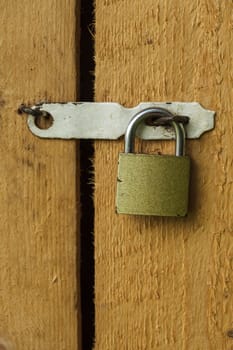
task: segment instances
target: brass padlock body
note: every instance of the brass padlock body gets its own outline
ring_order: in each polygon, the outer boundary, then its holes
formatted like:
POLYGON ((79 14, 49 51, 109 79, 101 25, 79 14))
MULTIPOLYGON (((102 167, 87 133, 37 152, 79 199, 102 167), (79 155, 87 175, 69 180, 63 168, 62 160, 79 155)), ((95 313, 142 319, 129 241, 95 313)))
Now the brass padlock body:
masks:
POLYGON ((116 205, 118 213, 139 215, 170 216, 186 216, 188 209, 189 176, 190 172, 190 158, 186 156, 162 155, 141 154, 127 153, 119 153, 119 160, 117 186, 117 201, 116 205))

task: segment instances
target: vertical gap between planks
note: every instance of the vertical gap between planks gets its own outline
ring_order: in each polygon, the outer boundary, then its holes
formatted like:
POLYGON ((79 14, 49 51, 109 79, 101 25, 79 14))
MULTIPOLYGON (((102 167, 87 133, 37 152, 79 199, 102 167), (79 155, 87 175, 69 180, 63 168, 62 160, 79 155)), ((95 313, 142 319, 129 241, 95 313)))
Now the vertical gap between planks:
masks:
MULTIPOLYGON (((81 221, 80 225, 81 243, 81 298, 82 320, 82 348, 86 350, 92 350, 95 336, 95 325, 94 288, 94 237, 93 239, 94 225, 93 180, 93 164, 92 160, 94 156, 94 151, 93 142, 86 140, 81 140, 79 145, 80 149, 80 165, 81 171, 80 188, 81 196, 81 221)), ((94 71, 95 67, 94 58, 94 4, 93 0, 81 0, 81 25, 80 54, 76 54, 80 62, 80 74, 79 78, 80 90, 80 101, 94 101, 94 71)))

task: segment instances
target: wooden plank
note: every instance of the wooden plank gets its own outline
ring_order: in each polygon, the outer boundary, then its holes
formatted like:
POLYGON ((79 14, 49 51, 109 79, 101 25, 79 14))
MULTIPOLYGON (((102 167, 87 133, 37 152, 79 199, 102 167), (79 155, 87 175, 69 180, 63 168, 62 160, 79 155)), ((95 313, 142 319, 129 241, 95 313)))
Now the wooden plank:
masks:
POLYGON ((0 89, 1 93, 0 112, 1 116, 0 157, 1 161, 0 180, 0 190, 1 194, 0 209, 1 214, 0 227, 0 350, 70 349, 75 350, 79 349, 78 329, 80 325, 79 318, 79 290, 77 282, 77 264, 76 248, 78 243, 76 239, 79 216, 77 211, 78 199, 77 195, 79 171, 76 166, 76 145, 75 141, 40 140, 30 133, 26 125, 26 118, 17 114, 17 107, 22 103, 33 103, 42 100, 63 101, 76 99, 76 64, 75 60, 76 42, 75 36, 76 26, 76 4, 74 0, 66 1, 47 1, 43 0, 36 2, 11 0, 13 1, 1 1, 0 8, 1 15, 0 32, 0 89))
MULTIPOLYGON (((142 101, 199 101, 204 107, 217 111, 216 130, 204 135, 200 140, 187 142, 187 153, 192 159, 190 210, 187 218, 169 219, 127 216, 115 214, 116 180, 118 153, 123 150, 123 142, 96 142, 95 151, 95 259, 96 283, 95 287, 96 303, 96 350, 133 349, 178 349, 233 349, 233 339, 226 335, 233 325, 232 307, 233 303, 233 239, 233 210, 232 201, 233 195, 232 80, 232 14, 233 6, 232 1, 168 1, 148 0, 144 2, 139 0, 119 1, 96 0, 96 83, 95 87, 96 101, 115 101, 131 107, 142 101)), ((174 144, 167 142, 138 142, 138 150, 145 152, 172 152, 174 144)))

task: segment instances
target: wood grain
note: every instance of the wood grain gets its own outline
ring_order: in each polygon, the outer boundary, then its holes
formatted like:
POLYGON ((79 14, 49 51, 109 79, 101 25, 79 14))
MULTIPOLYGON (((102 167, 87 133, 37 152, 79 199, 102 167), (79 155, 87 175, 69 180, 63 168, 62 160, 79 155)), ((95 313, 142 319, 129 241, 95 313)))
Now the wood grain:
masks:
POLYGON ((40 140, 30 133, 26 124, 26 117, 17 115, 17 108, 21 103, 32 104, 41 100, 54 101, 74 100, 76 96, 76 41, 75 37, 76 17, 75 1, 21 1, 13 0, 0 2, 1 21, 0 26, 0 89, 1 93, 0 106, 0 157, 1 161, 0 174, 0 191, 1 195, 0 208, 1 215, 0 228, 0 350, 39 350, 43 349, 56 350, 80 350, 78 336, 79 320, 79 290, 77 280, 76 256, 78 243, 76 238, 79 216, 76 190, 78 187, 76 179, 79 173, 76 164, 76 145, 74 141, 48 140, 40 140))
MULTIPOLYGON (((232 19, 233 1, 185 1, 96 0, 96 83, 95 87, 96 101, 115 101, 131 107, 142 101, 197 101, 207 108, 217 111, 216 128, 199 139, 187 142, 187 154, 192 158, 192 171, 189 216, 183 219, 115 215, 116 180, 118 153, 123 150, 123 142, 95 142, 95 256, 96 350, 134 350, 169 349, 186 350, 233 349, 233 339, 226 334, 233 326, 233 204, 233 138, 232 75, 233 65, 232 56, 233 34, 232 19)), ((175 146, 169 142, 138 142, 138 151, 170 153, 175 146)))

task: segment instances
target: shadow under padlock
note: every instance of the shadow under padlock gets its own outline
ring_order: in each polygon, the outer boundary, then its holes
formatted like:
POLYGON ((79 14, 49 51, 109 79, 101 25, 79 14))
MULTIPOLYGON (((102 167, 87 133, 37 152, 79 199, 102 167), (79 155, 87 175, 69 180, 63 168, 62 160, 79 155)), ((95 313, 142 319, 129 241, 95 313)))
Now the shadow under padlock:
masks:
POLYGON ((116 205, 117 213, 122 214, 146 215, 157 216, 186 216, 188 208, 189 179, 190 175, 190 158, 184 155, 185 149, 185 132, 184 127, 181 123, 174 121, 174 115, 166 109, 158 108, 149 108, 140 112, 133 117, 128 126, 125 135, 125 153, 120 153, 119 156, 117 186, 117 194, 116 205), (149 117, 158 118, 167 118, 166 121, 174 128, 176 137, 176 148, 175 155, 159 155, 134 153, 135 134, 138 126, 149 117))

